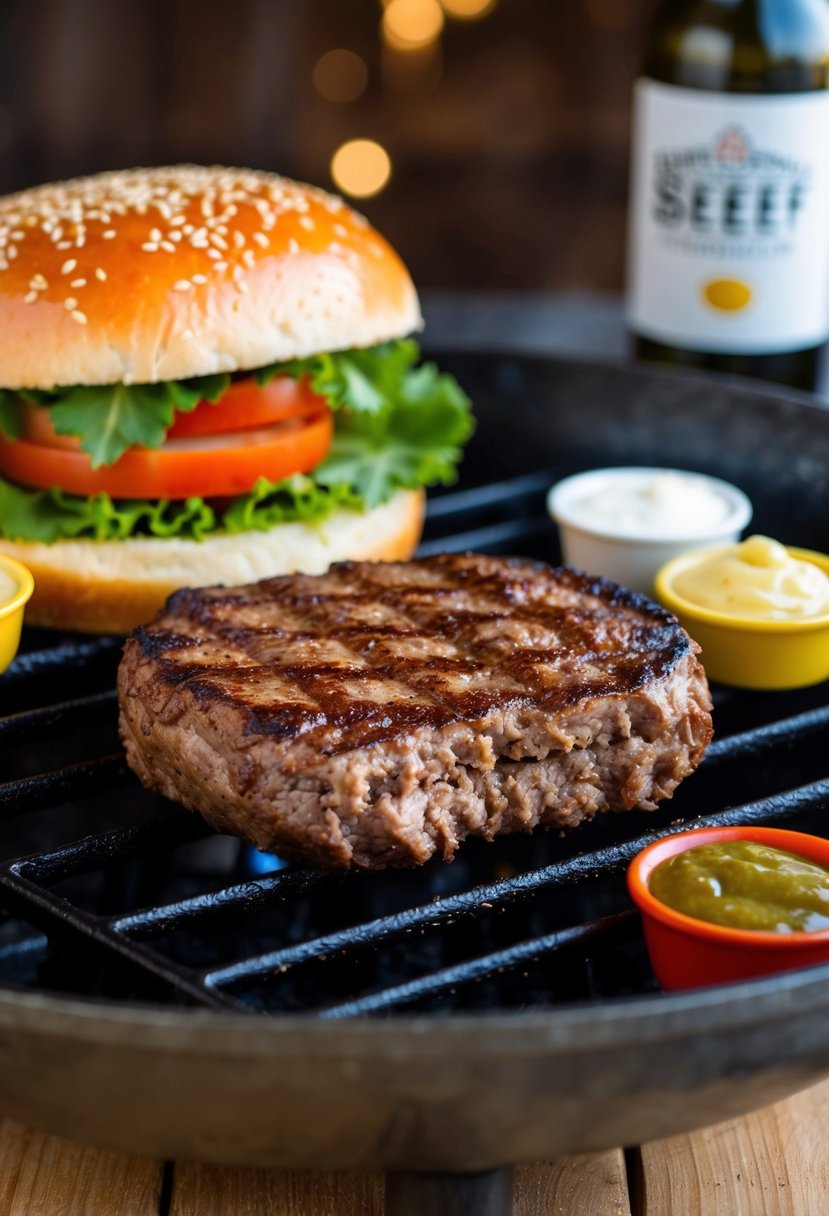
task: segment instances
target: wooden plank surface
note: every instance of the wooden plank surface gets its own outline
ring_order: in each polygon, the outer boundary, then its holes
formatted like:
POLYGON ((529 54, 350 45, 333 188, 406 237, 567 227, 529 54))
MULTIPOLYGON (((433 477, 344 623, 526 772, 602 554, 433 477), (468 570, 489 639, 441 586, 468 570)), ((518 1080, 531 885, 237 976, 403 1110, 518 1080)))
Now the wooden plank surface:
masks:
POLYGON ((641 1151, 642 1170, 636 1205, 637 1216, 724 1216, 819 1216, 829 1210, 829 1139, 825 1133, 829 1122, 829 1081, 821 1084, 763 1110, 704 1130, 644 1145, 641 1151))
POLYGON ((158 1216, 162 1174, 161 1163, 88 1147, 26 1129, 7 1119, 0 1122, 0 1216, 158 1216))
MULTIPOLYGON (((294 1173, 290 1171, 225 1169, 218 1166, 177 1164, 173 1178, 173 1202, 170 1206, 170 1216, 383 1216, 384 1178, 376 1173, 294 1173)), ((515 1172, 515 1216, 553 1216, 562 1212, 579 1212, 580 1216, 629 1216, 624 1156, 618 1151, 611 1153, 601 1153, 522 1166, 515 1172)))
MULTIPOLYGON (((175 1167, 170 1216, 383 1216, 384 1188, 382 1176, 376 1174, 314 1173, 212 1167, 181 1163, 175 1167)), ((619 1150, 608 1153, 582 1156, 519 1167, 515 1179, 515 1216, 553 1216, 563 1213, 577 1213, 581 1216, 630 1216, 623 1154, 619 1150)))
POLYGON ((630 1216, 630 1209, 624 1155, 620 1149, 605 1153, 579 1155, 555 1161, 521 1166, 515 1172, 515 1216, 620 1216, 630 1216))
MULTIPOLYGON (((815 1216, 829 1210, 829 1142, 824 1132, 829 1123, 829 1081, 765 1110, 700 1131, 644 1145, 641 1150, 641 1176, 633 1212, 637 1216, 815 1216)), ((0 1216, 158 1216, 161 1193, 160 1163, 86 1147, 30 1131, 7 1120, 0 1122, 0 1216)), ((381 1175, 349 1173, 307 1173, 215 1167, 178 1163, 173 1172, 170 1216, 382 1216, 384 1188, 381 1175)), ((523 1166, 516 1171, 515 1216, 556 1216, 565 1212, 586 1216, 631 1216, 623 1154, 616 1151, 523 1166)))

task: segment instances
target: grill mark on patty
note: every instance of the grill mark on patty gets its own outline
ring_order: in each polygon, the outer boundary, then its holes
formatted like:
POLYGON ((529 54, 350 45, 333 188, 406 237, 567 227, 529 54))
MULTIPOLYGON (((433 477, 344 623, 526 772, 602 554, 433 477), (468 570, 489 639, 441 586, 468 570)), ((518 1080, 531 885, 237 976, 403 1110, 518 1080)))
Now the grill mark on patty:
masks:
POLYGON ((591 697, 622 694, 665 676, 689 651, 689 641, 670 614, 647 601, 602 580, 521 561, 488 563, 487 559, 451 556, 398 567, 343 563, 324 576, 268 579, 250 588, 177 592, 157 623, 137 635, 143 650, 159 662, 166 680, 185 686, 205 709, 213 702, 231 700, 246 716, 245 732, 287 737, 316 732, 325 755, 385 741, 413 727, 479 719, 492 712, 524 703, 555 713, 591 697), (554 647, 499 645, 499 626, 520 637, 545 632, 557 640, 554 647), (217 660, 213 674, 208 663, 189 663, 187 650, 209 647, 211 637, 217 660), (342 662, 330 662, 318 654, 299 661, 295 652, 305 644, 311 652, 341 647, 342 662), (420 639, 428 652, 420 657, 394 655, 394 644, 420 639), (175 627, 183 616, 199 630, 193 635, 175 627), (272 701, 261 695, 274 677, 272 701), (282 646, 293 653, 285 662, 278 657, 282 646), (443 653, 428 653, 433 642, 443 653), (218 661, 225 644, 225 662, 218 661))

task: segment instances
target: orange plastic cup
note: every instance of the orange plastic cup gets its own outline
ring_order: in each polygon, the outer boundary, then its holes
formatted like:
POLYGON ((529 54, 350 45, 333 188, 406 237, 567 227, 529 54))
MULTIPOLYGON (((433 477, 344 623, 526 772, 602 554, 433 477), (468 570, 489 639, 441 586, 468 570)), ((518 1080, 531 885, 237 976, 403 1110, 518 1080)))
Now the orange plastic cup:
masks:
POLYGON ((699 828, 659 839, 636 855, 627 871, 628 891, 641 912, 645 938, 654 974, 663 989, 676 990, 703 987, 829 962, 829 931, 778 933, 742 930, 707 922, 680 913, 655 898, 649 890, 649 876, 659 863, 681 852, 705 844, 735 840, 749 840, 793 853, 829 868, 829 840, 800 832, 773 828, 747 826, 699 828))

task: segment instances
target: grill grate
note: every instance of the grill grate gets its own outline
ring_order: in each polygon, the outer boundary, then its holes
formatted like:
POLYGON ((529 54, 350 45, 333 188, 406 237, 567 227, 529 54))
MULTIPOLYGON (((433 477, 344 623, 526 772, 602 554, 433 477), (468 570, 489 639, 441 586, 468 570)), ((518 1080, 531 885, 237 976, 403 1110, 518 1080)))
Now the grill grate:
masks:
MULTIPOLYGON (((709 823, 781 823, 817 832, 829 798, 829 764, 819 745, 829 723, 826 686, 782 695, 715 692, 716 738, 701 769, 654 815, 605 816, 564 836, 548 834, 466 844, 451 867, 437 862, 412 872, 331 874, 283 865, 207 828, 201 820, 140 789, 122 759, 117 738, 113 678, 120 651, 119 640, 63 638, 31 631, 17 660, 0 685, 0 903, 0 983, 98 998, 196 1005, 254 1013, 305 1012, 326 1018, 398 1012, 551 1007, 576 1001, 596 1002, 654 990, 638 922, 624 891, 626 862, 655 835, 680 830, 699 815, 709 823)), ((558 470, 550 469, 440 496, 432 502, 422 551, 477 549, 554 558, 552 531, 544 516, 543 494, 558 470)))

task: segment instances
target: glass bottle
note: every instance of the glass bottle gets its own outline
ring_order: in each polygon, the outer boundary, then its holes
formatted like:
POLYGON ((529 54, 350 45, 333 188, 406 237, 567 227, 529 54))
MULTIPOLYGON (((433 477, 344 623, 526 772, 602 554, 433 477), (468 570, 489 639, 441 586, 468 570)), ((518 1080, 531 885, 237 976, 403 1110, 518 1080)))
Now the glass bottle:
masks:
POLYGON ((829 0, 662 0, 648 33, 643 72, 635 93, 628 265, 628 321, 638 357, 666 363, 757 376, 808 389, 815 387, 821 349, 829 334, 829 0))

